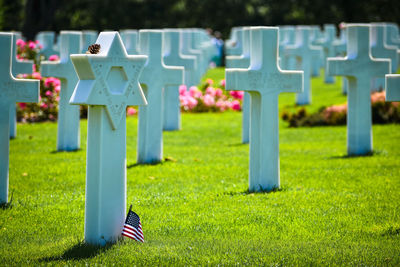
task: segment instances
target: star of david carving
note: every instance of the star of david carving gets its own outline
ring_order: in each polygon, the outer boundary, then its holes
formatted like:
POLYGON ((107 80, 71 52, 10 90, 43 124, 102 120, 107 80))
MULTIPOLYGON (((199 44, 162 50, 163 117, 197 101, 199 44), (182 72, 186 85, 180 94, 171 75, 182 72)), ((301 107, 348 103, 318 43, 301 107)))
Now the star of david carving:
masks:
POLYGON ((126 107, 129 105, 146 105, 147 103, 138 80, 147 58, 146 56, 128 56, 118 32, 101 32, 96 43, 100 44, 102 50, 97 54, 92 54, 70 55, 79 79, 79 80, 70 101, 71 104, 86 105, 100 105, 105 107, 112 129, 116 130, 122 117, 126 114, 126 107))

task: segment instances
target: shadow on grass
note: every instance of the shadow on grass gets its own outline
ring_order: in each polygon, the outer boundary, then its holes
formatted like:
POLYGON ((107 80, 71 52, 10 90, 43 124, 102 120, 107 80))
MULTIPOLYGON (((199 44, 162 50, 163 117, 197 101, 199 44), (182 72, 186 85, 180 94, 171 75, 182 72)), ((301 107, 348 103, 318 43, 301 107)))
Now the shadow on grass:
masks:
MULTIPOLYGON (((250 190, 247 189, 243 191, 239 191, 239 192, 235 191, 225 192, 221 194, 223 195, 237 196, 242 195, 253 195, 270 194, 275 193, 283 191, 286 191, 286 188, 276 188, 272 190, 248 191, 250 190)), ((260 187, 261 189, 261 186, 260 187)))
POLYGON ((94 257, 99 254, 108 250, 114 245, 109 243, 102 247, 103 246, 97 246, 88 244, 82 241, 80 241, 75 245, 74 245, 66 250, 63 254, 56 256, 46 257, 39 260, 41 262, 63 261, 74 260, 80 260, 94 257))
POLYGON ((127 165, 127 169, 128 169, 140 166, 152 166, 161 165, 165 164, 169 162, 177 162, 177 160, 171 157, 165 157, 163 161, 159 162, 145 163, 135 163, 127 165))
POLYGON ((14 191, 12 191, 11 194, 10 201, 5 203, 1 203, 0 206, 1 209, 4 210, 10 209, 12 208, 13 196, 14 191))
POLYGON ((71 150, 60 150, 62 151, 54 150, 49 153, 51 154, 64 153, 68 153, 73 152, 71 153, 78 152, 82 151, 82 150, 80 147, 79 149, 71 150))
POLYGON ((233 144, 228 144, 227 146, 231 147, 242 146, 250 145, 247 143, 237 143, 233 144))
POLYGON ((374 155, 378 155, 385 154, 385 151, 373 151, 366 154, 360 155, 350 155, 346 154, 344 155, 339 155, 328 157, 331 159, 338 159, 355 158, 372 157, 374 155))

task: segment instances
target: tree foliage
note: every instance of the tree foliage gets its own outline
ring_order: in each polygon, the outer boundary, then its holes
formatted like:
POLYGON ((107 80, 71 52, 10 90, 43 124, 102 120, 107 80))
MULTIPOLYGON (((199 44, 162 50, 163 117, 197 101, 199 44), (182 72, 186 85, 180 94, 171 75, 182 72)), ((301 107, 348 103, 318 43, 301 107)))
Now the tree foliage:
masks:
POLYGON ((118 30, 128 28, 135 29, 177 27, 195 27, 210 28, 221 31, 226 38, 232 26, 303 24, 316 24, 348 22, 365 22, 388 21, 399 23, 400 13, 400 6, 396 0, 371 0, 367 1, 355 0, 283 0, 279 1, 271 0, 181 0, 101 0, 71 0, 67 1, 47 0, 0 0, 0 24, 1 30, 21 30, 28 38, 32 38, 40 30, 52 30, 56 31, 69 29, 76 30, 88 29, 99 30, 118 30))

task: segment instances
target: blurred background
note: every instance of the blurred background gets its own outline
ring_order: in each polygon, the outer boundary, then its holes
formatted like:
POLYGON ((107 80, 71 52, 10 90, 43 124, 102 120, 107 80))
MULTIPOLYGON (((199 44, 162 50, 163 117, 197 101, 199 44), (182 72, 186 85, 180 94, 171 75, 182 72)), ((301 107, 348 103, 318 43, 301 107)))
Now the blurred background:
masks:
POLYGON ((366 1, 358 0, 250 0, 243 1, 239 0, 101 0, 70 0, 66 1, 50 0, 0 0, 0 31, 20 31, 29 39, 33 39, 37 32, 47 30, 57 31, 64 30, 79 30, 88 29, 100 31, 105 30, 137 29, 174 27, 194 27, 209 28, 220 31, 224 39, 228 38, 230 30, 233 26, 273 25, 318 24, 348 22, 374 22, 383 21, 400 23, 400 5, 398 0, 370 0, 366 1))

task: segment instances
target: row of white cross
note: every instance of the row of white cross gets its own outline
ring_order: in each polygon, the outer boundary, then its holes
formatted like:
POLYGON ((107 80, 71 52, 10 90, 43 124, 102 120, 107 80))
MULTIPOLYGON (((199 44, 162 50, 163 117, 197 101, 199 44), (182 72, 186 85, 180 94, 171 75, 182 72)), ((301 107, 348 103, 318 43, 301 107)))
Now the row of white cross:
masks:
MULTIPOLYGON (((88 122, 85 228, 85 240, 90 243, 99 244, 115 241, 121 234, 126 207, 126 105, 139 105, 138 156, 138 163, 147 163, 160 161, 162 157, 163 89, 168 85, 178 86, 183 83, 184 67, 166 67, 163 61, 162 38, 163 32, 155 30, 144 30, 139 32, 139 50, 142 55, 128 55, 118 32, 102 32, 96 42, 102 46, 99 54, 71 54, 67 52, 70 45, 69 38, 64 40, 61 33, 61 62, 43 62, 43 75, 55 76, 64 79, 67 85, 62 83, 61 93, 65 92, 66 109, 74 108, 68 102, 73 105, 89 105, 88 122), (70 71, 72 66, 78 82, 71 90, 72 97, 67 94, 69 79, 65 74, 70 71)), ((275 27, 252 27, 248 29, 249 39, 249 65, 242 68, 227 68, 226 73, 226 90, 246 90, 249 94, 250 102, 250 157, 249 190, 254 191, 279 189, 278 96, 280 92, 302 92, 305 72, 298 70, 282 70, 279 66, 279 29, 275 27)), ((348 124, 348 154, 363 154, 372 151, 370 92, 369 80, 390 73, 390 59, 375 59, 371 57, 369 39, 371 26, 367 24, 347 24, 347 56, 343 58, 327 58, 327 75, 345 76, 349 79, 348 124)), ((0 116, 0 123, 7 128, 7 135, 1 130, 0 139, 7 147, 1 151, 0 158, 6 159, 7 163, 0 166, 7 170, 7 175, 0 174, 1 190, 8 191, 8 113, 10 104, 19 101, 38 101, 38 81, 16 80, 8 74, 0 90, 0 106, 7 118, 0 116)), ((3 73, 10 72, 12 35, 4 33, 1 37, 1 47, 9 48, 10 52, 0 62, 10 62, 1 66, 3 73)), ((7 202, 7 192, 3 192, 1 202, 7 202)), ((306 31, 307 27, 299 27, 301 34, 306 31)), ((67 33, 76 36, 79 40, 79 33, 67 33)), ((297 57, 301 61, 303 56, 300 52, 297 57)))
MULTIPOLYGON (((279 65, 282 69, 293 70, 304 70, 303 92, 296 94, 296 104, 301 105, 311 104, 311 77, 319 76, 321 67, 326 69, 327 58, 337 56, 345 56, 347 47, 347 37, 345 24, 341 24, 342 27, 339 38, 336 38, 336 29, 335 25, 329 24, 325 24, 323 33, 319 26, 285 26, 279 27, 279 56, 279 65)), ((391 73, 396 73, 399 61, 400 53, 400 38, 398 28, 396 24, 388 23, 371 23, 370 45, 371 49, 371 53, 374 58, 389 58, 391 61, 391 73)), ((248 68, 250 64, 250 27, 234 27, 231 32, 231 37, 226 43, 226 66, 229 68, 248 68)), ((242 139, 243 143, 249 143, 249 94, 245 93, 243 102, 242 139)), ((371 89, 376 90, 384 89, 384 78, 375 78, 372 82, 371 89)), ((342 83, 343 93, 347 94, 348 82, 347 78, 343 76, 342 83)), ((334 77, 329 75, 326 70, 324 78, 325 83, 334 83, 334 77)))

